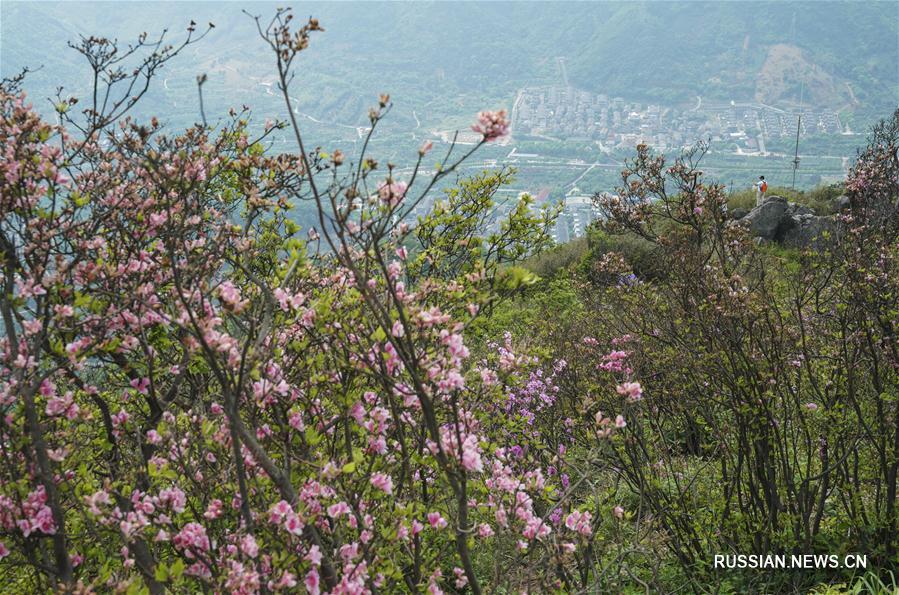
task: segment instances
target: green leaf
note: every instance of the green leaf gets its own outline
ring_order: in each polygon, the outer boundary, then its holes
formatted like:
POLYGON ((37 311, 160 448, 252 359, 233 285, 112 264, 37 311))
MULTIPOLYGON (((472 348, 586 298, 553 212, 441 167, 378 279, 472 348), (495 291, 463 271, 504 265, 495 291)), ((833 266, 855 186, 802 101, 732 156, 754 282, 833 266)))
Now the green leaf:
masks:
POLYGON ((185 569, 185 564, 183 560, 179 559, 173 563, 170 569, 170 574, 173 578, 177 579, 181 577, 185 569))
POLYGON ((156 568, 154 573, 154 577, 156 581, 163 582, 167 582, 169 574, 167 566, 163 564, 159 564, 156 568))

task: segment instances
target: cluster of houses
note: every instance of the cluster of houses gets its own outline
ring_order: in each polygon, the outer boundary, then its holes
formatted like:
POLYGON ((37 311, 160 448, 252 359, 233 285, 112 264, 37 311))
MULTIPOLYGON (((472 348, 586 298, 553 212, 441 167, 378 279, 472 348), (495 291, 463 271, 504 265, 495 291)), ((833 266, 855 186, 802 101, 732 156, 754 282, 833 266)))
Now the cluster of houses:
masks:
POLYGON ((557 219, 555 224, 551 231, 552 238, 556 244, 563 244, 585 235, 590 224, 600 217, 600 213, 593 200, 593 196, 583 194, 575 187, 565 198, 563 208, 557 219))
MULTIPOLYGON (((567 141, 595 141, 607 148, 631 148, 642 142, 661 150, 689 145, 699 139, 710 139, 714 142, 722 142, 736 153, 765 153, 765 141, 774 138, 790 137, 796 134, 798 113, 758 104, 703 105, 700 99, 694 107, 682 109, 632 101, 568 87, 552 86, 527 88, 521 91, 513 109, 513 131, 517 137, 531 137, 567 141)), ((802 109, 801 134, 806 135, 827 135, 844 133, 837 112, 827 109, 802 109)))

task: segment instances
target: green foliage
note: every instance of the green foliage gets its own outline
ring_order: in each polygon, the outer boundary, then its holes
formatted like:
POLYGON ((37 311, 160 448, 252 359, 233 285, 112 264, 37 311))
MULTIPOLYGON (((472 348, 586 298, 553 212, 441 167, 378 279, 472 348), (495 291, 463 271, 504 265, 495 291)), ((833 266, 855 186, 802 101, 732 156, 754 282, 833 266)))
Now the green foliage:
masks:
POLYGON ((869 571, 849 584, 843 583, 825 586, 809 591, 814 595, 894 595, 899 592, 899 583, 893 571, 869 571))
POLYGON ((498 309, 477 329, 482 342, 509 330, 538 353, 567 362, 556 407, 576 419, 600 411, 624 411, 627 427, 600 452, 577 452, 575 458, 591 471, 583 498, 640 512, 627 535, 628 559, 616 558, 616 527, 601 526, 593 572, 626 572, 629 578, 616 588, 622 593, 639 584, 659 592, 675 591, 685 583, 724 592, 899 593, 891 569, 897 562, 895 491, 898 379, 895 369, 879 363, 893 360, 896 342, 889 322, 897 313, 896 177, 893 149, 899 125, 885 125, 847 182, 796 193, 779 187, 769 191, 824 214, 834 212, 836 199, 849 194, 858 226, 837 235, 828 251, 815 252, 756 244, 741 227, 730 225, 726 212, 756 199, 751 191, 725 195, 720 188, 697 186, 688 158, 671 164, 645 154, 627 165, 640 181, 609 204, 605 219, 576 244, 557 247, 526 262, 546 279, 498 309), (869 572, 861 576, 853 569, 715 571, 711 564, 712 553, 770 553, 867 554, 869 572), (596 369, 609 349, 627 353, 629 375, 642 381, 643 401, 629 406, 603 389, 608 379, 596 369))
POLYGON ((571 268, 581 265, 588 254, 589 247, 587 237, 577 238, 570 242, 554 246, 547 250, 528 259, 524 264, 530 269, 542 277, 570 274, 571 268))
POLYGON ((498 203, 497 192, 514 179, 514 169, 501 169, 494 171, 486 171, 473 177, 461 180, 458 185, 447 189, 442 200, 437 200, 432 210, 419 219, 414 232, 417 243, 409 270, 412 278, 427 277, 450 279, 480 271, 491 279, 496 276, 499 268, 514 264, 552 244, 548 233, 558 214, 558 209, 547 206, 539 210, 534 209, 532 196, 525 194, 507 203, 498 203))

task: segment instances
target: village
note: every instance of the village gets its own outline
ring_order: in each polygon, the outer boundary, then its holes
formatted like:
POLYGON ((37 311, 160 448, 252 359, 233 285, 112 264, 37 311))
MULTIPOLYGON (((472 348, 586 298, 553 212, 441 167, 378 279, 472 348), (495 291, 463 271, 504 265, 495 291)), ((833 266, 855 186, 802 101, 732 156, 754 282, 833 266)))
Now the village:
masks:
POLYGON ((638 102, 563 86, 525 88, 520 91, 514 105, 512 114, 513 130, 516 138, 531 137, 536 139, 597 142, 604 149, 628 149, 644 142, 661 151, 690 145, 698 139, 707 139, 738 154, 766 154, 766 142, 773 139, 790 138, 796 135, 798 118, 801 113, 801 136, 847 134, 836 112, 830 109, 808 107, 793 111, 760 104, 735 102, 710 104, 698 96, 695 106, 685 109, 638 102))

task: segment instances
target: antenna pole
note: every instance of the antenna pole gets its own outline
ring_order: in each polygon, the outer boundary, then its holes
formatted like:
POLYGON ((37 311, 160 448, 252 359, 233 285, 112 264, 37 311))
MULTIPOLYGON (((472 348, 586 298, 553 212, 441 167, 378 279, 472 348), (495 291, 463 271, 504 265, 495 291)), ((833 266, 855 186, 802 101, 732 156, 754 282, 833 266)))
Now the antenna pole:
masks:
POLYGON ((799 139, 801 126, 801 111, 798 116, 797 123, 797 130, 796 137, 795 150, 793 164, 792 189, 795 190, 796 173, 799 165, 800 159, 798 156, 799 139))

